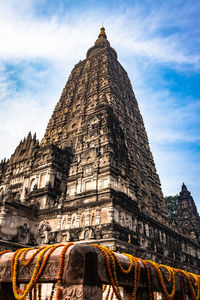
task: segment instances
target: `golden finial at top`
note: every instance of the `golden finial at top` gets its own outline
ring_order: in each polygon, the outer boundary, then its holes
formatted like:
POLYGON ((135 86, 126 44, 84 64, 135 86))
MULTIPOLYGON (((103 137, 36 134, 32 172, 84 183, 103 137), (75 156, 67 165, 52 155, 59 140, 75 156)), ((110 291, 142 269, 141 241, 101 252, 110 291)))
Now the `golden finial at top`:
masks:
POLYGON ((104 36, 103 37, 107 38, 105 31, 105 28, 102 26, 100 30, 100 33, 98 37, 104 36))

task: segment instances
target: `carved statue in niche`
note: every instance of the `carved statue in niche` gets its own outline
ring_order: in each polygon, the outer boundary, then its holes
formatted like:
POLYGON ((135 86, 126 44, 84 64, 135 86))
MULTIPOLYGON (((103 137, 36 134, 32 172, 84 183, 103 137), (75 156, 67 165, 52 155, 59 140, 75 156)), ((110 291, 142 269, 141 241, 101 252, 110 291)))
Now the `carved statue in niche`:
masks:
POLYGON ((65 215, 62 219, 61 223, 61 227, 62 231, 64 229, 66 229, 66 219, 65 215))
POLYGON ((61 242, 69 242, 70 240, 70 234, 67 230, 66 232, 62 233, 62 237, 61 242))
POLYGON ((38 244, 42 244, 41 245, 49 243, 49 234, 51 230, 51 228, 48 221, 45 220, 41 225, 38 231, 37 238, 37 239, 38 244))
POLYGON ((95 214, 93 213, 91 217, 91 225, 95 225, 95 214))
POLYGON ((88 240, 89 238, 90 233, 89 230, 85 230, 84 235, 84 240, 88 240))
POLYGON ((4 196, 4 192, 3 188, 1 188, 0 193, 0 202, 3 200, 4 196))
POLYGON ((76 224, 76 214, 74 214, 72 215, 71 224, 71 228, 75 228, 76 224))
POLYGON ((11 218, 10 227, 11 228, 16 228, 17 222, 17 217, 14 213, 11 218))
POLYGON ((61 215, 58 215, 57 218, 57 228, 55 229, 60 230, 61 230, 61 221, 62 219, 61 215))
POLYGON ((47 198, 46 201, 46 208, 53 208, 55 204, 56 203, 52 200, 54 199, 47 198))
POLYGON ((17 237, 17 241, 24 244, 29 244, 30 240, 30 236, 31 236, 27 223, 23 223, 25 224, 19 226, 18 229, 17 237))
POLYGON ((149 237, 149 225, 147 224, 145 224, 145 228, 144 226, 146 236, 149 237))
POLYGON ((5 201, 11 202, 13 199, 12 191, 10 187, 9 186, 7 192, 5 196, 5 201))
POLYGON ((16 198, 15 196, 15 200, 19 202, 20 200, 20 193, 17 193, 16 198))
POLYGON ((66 194, 66 190, 64 191, 63 192, 60 196, 57 196, 56 201, 55 199, 54 205, 58 207, 59 208, 61 208, 63 205, 65 198, 66 194))
POLYGON ((82 215, 81 220, 81 227, 85 227, 85 215, 82 215))
POLYGON ((56 236, 57 232, 49 232, 48 239, 49 237, 49 244, 53 244, 56 243, 56 236))

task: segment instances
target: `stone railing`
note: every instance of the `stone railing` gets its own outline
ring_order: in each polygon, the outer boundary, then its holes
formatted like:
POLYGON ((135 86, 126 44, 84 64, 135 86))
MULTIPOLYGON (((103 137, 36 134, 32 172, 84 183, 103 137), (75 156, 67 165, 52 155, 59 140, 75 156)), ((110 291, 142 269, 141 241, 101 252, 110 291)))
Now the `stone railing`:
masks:
MULTIPOLYGON (((110 276, 107 267, 105 257, 97 247, 79 244, 69 246, 64 257, 64 262, 61 293, 60 300, 98 300, 103 299, 102 288, 104 284, 111 284, 110 276)), ((153 293, 157 292, 157 299, 200 299, 195 294, 199 294, 199 277, 193 275, 191 282, 192 288, 188 282, 187 276, 181 275, 175 272, 175 276, 176 286, 174 295, 170 298, 162 295, 163 289, 156 269, 150 264, 148 264, 151 281, 152 297, 149 293, 149 277, 143 260, 138 260, 140 267, 140 277, 138 281, 138 287, 136 297, 137 300, 142 299, 154 299, 153 293)), ((11 260, 14 253, 4 253, 0 258, 0 300, 15 300, 12 288, 11 275, 11 260)), ((54 250, 47 261, 44 269, 39 278, 38 282, 43 283, 53 283, 57 282, 60 257, 63 248, 61 247, 54 250)), ((121 299, 132 299, 134 298, 129 296, 132 292, 136 281, 134 277, 135 271, 134 262, 132 269, 128 274, 124 273, 116 266, 116 275, 118 284, 120 288, 121 299)), ((28 267, 22 265, 20 255, 17 276, 17 281, 21 283, 27 283, 31 280, 37 258, 36 256, 28 267)), ((163 273, 163 282, 169 294, 171 293, 174 284, 172 279, 167 280, 170 273, 166 269, 163 273)), ((124 269, 128 269, 130 265, 130 261, 127 256, 116 253, 114 253, 124 269)), ((27 252, 27 258, 33 254, 34 250, 27 252)), ((112 270, 112 259, 108 259, 110 264, 112 270)), ((115 296, 111 299, 120 299, 115 296)))

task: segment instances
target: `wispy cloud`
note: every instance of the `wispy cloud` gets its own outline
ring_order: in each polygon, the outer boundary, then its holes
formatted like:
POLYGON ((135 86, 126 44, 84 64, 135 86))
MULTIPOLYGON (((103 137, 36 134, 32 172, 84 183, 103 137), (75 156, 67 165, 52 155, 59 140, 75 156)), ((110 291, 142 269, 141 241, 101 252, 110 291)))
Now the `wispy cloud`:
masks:
MULTIPOLYGON (((1 46, 0 51, 0 57, 7 58, 30 58, 41 57, 58 60, 67 61, 72 55, 81 57, 83 54, 82 49, 86 49, 93 42, 91 36, 95 37, 99 22, 102 17, 102 9, 99 13, 96 11, 85 11, 75 19, 71 20, 68 16, 68 12, 66 9, 66 17, 60 21, 59 16, 53 15, 47 19, 43 18, 37 18, 29 13, 25 18, 15 14, 12 7, 0 4, 0 8, 3 16, 0 20, 0 39, 4 41, 1 46)), ((104 13, 105 22, 112 40, 115 46, 123 51, 127 51, 153 59, 162 62, 191 64, 197 67, 200 61, 200 57, 198 53, 191 55, 187 50, 187 44, 185 44, 185 38, 180 34, 180 21, 184 16, 186 8, 184 9, 177 7, 173 14, 173 18, 178 14, 180 18, 173 19, 173 26, 179 28, 170 33, 171 25, 168 23, 172 20, 172 15, 165 12, 171 8, 162 5, 157 12, 158 6, 149 13, 136 6, 123 13, 116 12, 112 15, 104 13)), ((23 16, 24 12, 31 5, 29 0, 29 5, 25 5, 21 12, 23 16)), ((191 13, 187 13, 189 19, 191 13)), ((191 34, 191 30, 187 34, 191 34)))

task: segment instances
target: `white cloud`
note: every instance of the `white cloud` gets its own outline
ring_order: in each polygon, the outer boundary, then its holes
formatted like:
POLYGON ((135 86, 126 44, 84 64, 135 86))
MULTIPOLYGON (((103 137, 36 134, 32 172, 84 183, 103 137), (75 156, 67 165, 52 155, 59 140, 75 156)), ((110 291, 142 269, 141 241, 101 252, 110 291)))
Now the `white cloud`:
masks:
MULTIPOLYGON (((93 43, 96 36, 99 25, 97 25, 102 17, 101 11, 98 13, 94 11, 94 17, 91 17, 91 12, 84 12, 78 16, 77 20, 70 21, 68 15, 60 21, 59 16, 52 16, 47 19, 36 18, 29 13, 24 18, 20 17, 20 13, 23 15, 25 10, 27 12, 27 5, 17 16, 10 6, 8 7, 4 4, 0 4, 1 17, 0 20, 0 40, 4 41, 1 46, 0 51, 0 57, 5 59, 20 58, 22 59, 40 57, 51 59, 61 60, 67 62, 69 57, 75 57, 79 58, 83 56, 83 49, 87 49, 93 43), (91 40, 92 34, 94 38, 91 40)), ((104 14, 106 28, 108 29, 109 35, 114 45, 122 51, 127 51, 163 62, 167 62, 179 64, 183 63, 197 66, 200 61, 200 56, 187 54, 187 45, 185 45, 178 34, 169 35, 165 37, 157 33, 158 29, 162 29, 162 25, 163 11, 151 13, 147 17, 143 11, 136 9, 132 11, 128 12, 124 15, 117 13, 113 15, 104 14)), ((29 1, 29 8, 31 2, 29 1)))

